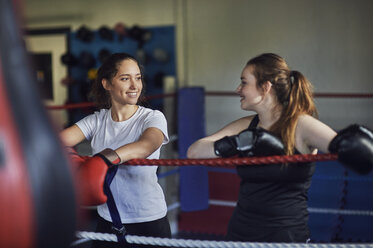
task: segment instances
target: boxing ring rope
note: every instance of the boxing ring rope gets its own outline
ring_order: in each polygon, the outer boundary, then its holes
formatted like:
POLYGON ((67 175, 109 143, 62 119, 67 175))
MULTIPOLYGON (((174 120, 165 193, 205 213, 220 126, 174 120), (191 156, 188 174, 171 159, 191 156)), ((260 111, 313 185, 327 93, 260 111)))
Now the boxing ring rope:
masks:
POLYGON ((268 164, 287 163, 300 163, 320 161, 329 161, 338 159, 336 154, 325 154, 309 154, 283 155, 262 157, 226 158, 200 159, 133 159, 126 162, 121 165, 136 165, 138 166, 143 165, 147 166, 150 165, 173 166, 184 166, 199 165, 219 167, 252 165, 268 164))
MULTIPOLYGON (((327 93, 322 92, 318 93, 314 93, 314 97, 317 98, 373 98, 373 94, 367 93, 327 93)), ((95 107, 95 105, 91 102, 85 102, 81 103, 72 103, 61 105, 52 105, 47 106, 45 107, 49 110, 66 110, 84 108, 88 108, 95 107)), ((206 91, 205 94, 207 96, 238 96, 237 93, 228 91, 206 91)), ((145 97, 146 100, 161 99, 163 98, 174 97, 176 96, 176 93, 170 93, 166 94, 161 94, 146 96, 145 97)))
MULTIPOLYGON (((373 94, 367 93, 331 93, 322 92, 318 93, 314 93, 314 97, 317 98, 327 97, 328 98, 373 98, 373 94)), ((226 91, 207 91, 206 90, 205 95, 210 96, 237 96, 237 93, 233 92, 226 91)))
MULTIPOLYGON (((202 247, 221 248, 225 247, 230 248, 373 248, 373 244, 365 243, 367 244, 346 244, 342 243, 338 244, 309 243, 272 243, 250 242, 219 241, 198 240, 184 239, 176 239, 162 238, 148 237, 132 235, 126 235, 126 239, 128 243, 137 244, 149 245, 153 245, 167 247, 195 247, 200 248, 202 247)), ((77 232, 76 235, 77 237, 91 240, 95 240, 117 242, 117 238, 115 234, 111 234, 88 232, 77 232)))
MULTIPOLYGON (((95 107, 94 103, 92 102, 83 102, 81 103, 70 103, 62 105, 50 105, 45 107, 49 110, 69 110, 73 109, 90 108, 95 107)), ((176 93, 170 93, 166 94, 161 94, 145 96, 145 100, 149 100, 160 99, 170 97, 175 97, 176 95, 176 93)))

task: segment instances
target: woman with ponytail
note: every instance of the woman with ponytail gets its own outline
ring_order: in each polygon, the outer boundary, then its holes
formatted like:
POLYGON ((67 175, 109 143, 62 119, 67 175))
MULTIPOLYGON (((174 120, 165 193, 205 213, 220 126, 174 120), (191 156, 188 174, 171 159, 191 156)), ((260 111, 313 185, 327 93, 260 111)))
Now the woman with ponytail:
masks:
MULTIPOLYGON (((317 151, 338 153, 340 162, 363 174, 370 171, 373 165, 373 133, 366 128, 356 125, 351 126, 337 134, 328 126, 317 119, 317 112, 313 99, 312 85, 301 72, 290 70, 284 58, 272 53, 266 53, 253 58, 245 65, 241 74, 241 82, 236 91, 240 97, 241 109, 257 113, 232 122, 214 134, 198 140, 188 148, 188 158, 207 158, 241 156, 241 157, 302 154, 316 154, 317 151), (350 162, 359 159, 359 163, 350 162)), ((268 242, 308 242, 310 238, 308 226, 307 194, 315 168, 315 163, 294 163, 290 164, 273 164, 242 166, 237 166, 237 172, 241 179, 238 201, 230 221, 227 232, 227 239, 237 241, 268 242)))
POLYGON ((92 242, 92 248, 144 247, 127 244, 125 234, 166 238, 171 238, 171 231, 167 216, 167 207, 163 191, 158 181, 156 166, 119 166, 125 162, 136 158, 159 159, 161 147, 168 142, 167 122, 162 112, 141 106, 140 102, 142 98, 144 87, 142 67, 134 57, 126 53, 115 53, 107 57, 98 70, 96 79, 92 86, 91 95, 100 110, 88 115, 73 125, 63 130, 60 134, 63 144, 68 147, 74 147, 85 140, 89 140, 93 156, 80 156, 74 151, 70 151, 70 159, 75 166, 78 188, 78 194, 82 205, 97 206, 98 219, 95 232, 116 234, 118 242, 111 242, 96 240, 92 242))

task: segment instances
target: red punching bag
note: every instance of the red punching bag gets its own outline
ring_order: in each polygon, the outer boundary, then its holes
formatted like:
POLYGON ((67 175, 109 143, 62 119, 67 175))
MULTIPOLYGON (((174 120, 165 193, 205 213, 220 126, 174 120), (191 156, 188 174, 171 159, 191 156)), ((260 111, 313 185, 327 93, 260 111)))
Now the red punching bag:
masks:
POLYGON ((46 247, 69 247, 74 238, 76 226, 76 217, 77 211, 74 186, 71 172, 68 163, 56 134, 51 124, 41 99, 35 77, 31 72, 29 61, 19 29, 14 9, 14 2, 10 0, 0 0, 0 224, 0 247, 46 247))
POLYGON ((0 120, 0 197, 0 223, 0 247, 30 247, 33 242, 33 238, 34 234, 32 233, 34 221, 32 214, 33 212, 31 191, 29 187, 29 180, 27 174, 27 169, 23 158, 18 136, 7 102, 7 97, 4 90, 2 73, 0 73, 0 111, 1 115, 0 120))

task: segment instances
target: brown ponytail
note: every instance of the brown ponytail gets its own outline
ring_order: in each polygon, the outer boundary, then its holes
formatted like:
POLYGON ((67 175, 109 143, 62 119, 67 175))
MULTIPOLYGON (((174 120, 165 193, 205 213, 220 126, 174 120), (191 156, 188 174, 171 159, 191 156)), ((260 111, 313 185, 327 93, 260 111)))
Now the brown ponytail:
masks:
POLYGON ((298 118, 300 115, 305 114, 311 115, 317 117, 317 111, 313 99, 313 92, 311 83, 305 78, 303 74, 297 71, 291 71, 283 58, 275 54, 267 53, 254 58, 250 60, 247 64, 253 66, 254 70, 254 75, 257 80, 258 87, 261 88, 264 82, 269 81, 272 83, 272 87, 276 95, 278 102, 282 107, 282 112, 280 118, 271 126, 270 130, 281 138, 285 145, 286 155, 293 155, 295 144, 295 131, 298 118))

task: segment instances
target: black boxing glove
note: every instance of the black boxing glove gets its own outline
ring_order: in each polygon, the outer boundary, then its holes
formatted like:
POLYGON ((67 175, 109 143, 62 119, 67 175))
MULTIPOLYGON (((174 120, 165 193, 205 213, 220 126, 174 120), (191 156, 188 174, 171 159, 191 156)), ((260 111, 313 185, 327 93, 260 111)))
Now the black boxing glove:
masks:
POLYGON ((331 153, 338 153, 338 161, 344 165, 361 174, 368 174, 372 170, 373 166, 373 132, 367 128, 356 124, 349 126, 341 131, 334 137, 330 143, 328 148, 331 153))
POLYGON ((285 149, 283 144, 281 140, 273 134, 261 128, 250 128, 252 129, 247 129, 241 132, 237 135, 231 136, 227 136, 219 140, 214 143, 214 150, 216 155, 223 157, 230 157, 238 154, 243 157, 260 156, 281 155, 285 155, 285 149))
POLYGON ((221 139, 214 142, 214 151, 217 156, 224 157, 231 157, 236 155, 240 152, 237 149, 237 143, 235 139, 236 136, 235 135, 233 136, 226 136, 221 139))

